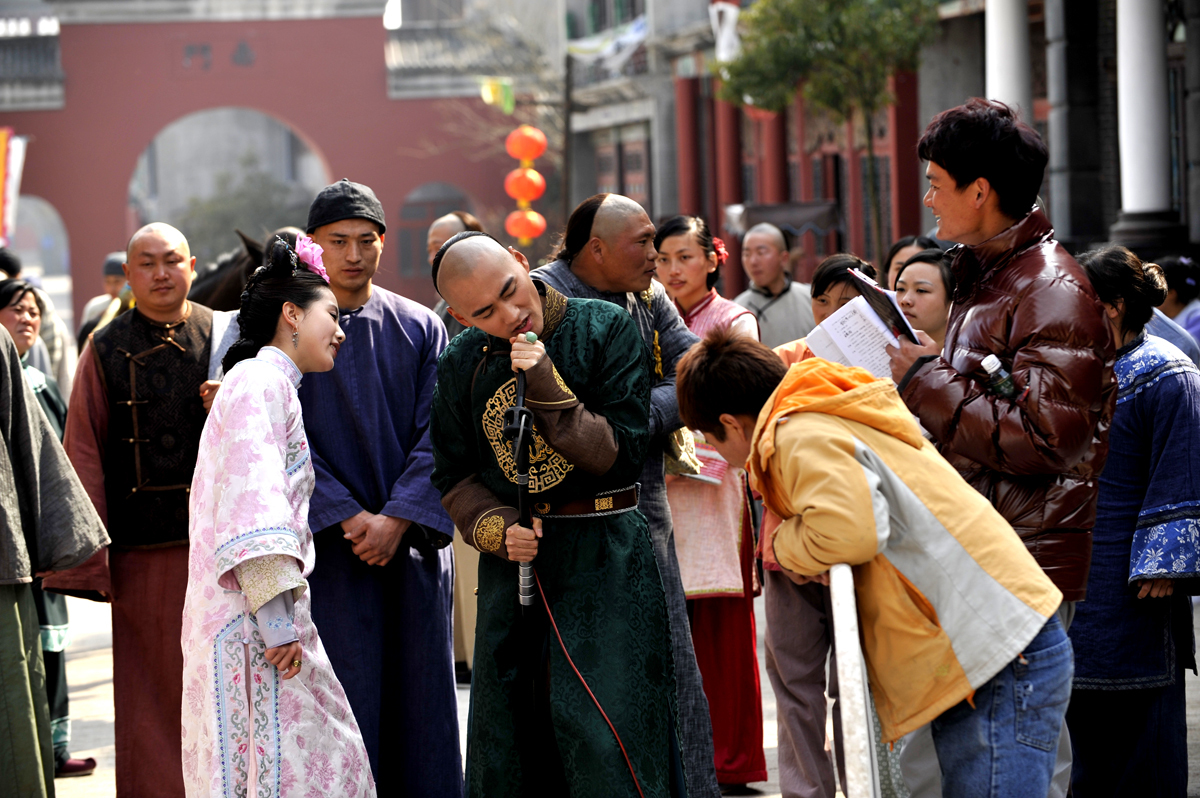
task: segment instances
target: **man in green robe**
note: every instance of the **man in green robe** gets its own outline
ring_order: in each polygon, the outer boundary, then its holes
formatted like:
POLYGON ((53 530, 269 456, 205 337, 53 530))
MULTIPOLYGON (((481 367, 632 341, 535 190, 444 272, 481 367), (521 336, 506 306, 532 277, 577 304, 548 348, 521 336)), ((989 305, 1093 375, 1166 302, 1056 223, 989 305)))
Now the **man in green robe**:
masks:
POLYGON ((0 741, 0 796, 53 796, 54 762, 38 621, 32 585, 34 575, 76 567, 110 541, 63 449, 22 374, 22 367, 15 345, 6 331, 0 331, 0 454, 0 741))
POLYGON ((676 692, 666 602, 645 519, 637 509, 636 481, 649 448, 649 370, 636 326, 622 309, 604 302, 570 299, 531 279, 525 257, 482 233, 466 232, 446 241, 434 262, 434 280, 457 320, 471 328, 456 337, 440 358, 431 419, 435 485, 465 541, 485 554, 479 565, 478 611, 466 769, 468 796, 638 796, 638 783, 645 798, 686 795, 678 752, 676 692), (517 369, 527 373, 526 405, 535 417, 528 485, 535 518, 532 530, 518 525, 516 473, 510 443, 503 436, 504 412, 515 403, 517 369), (517 599, 518 563, 532 560, 538 580, 533 606, 522 612, 517 599))

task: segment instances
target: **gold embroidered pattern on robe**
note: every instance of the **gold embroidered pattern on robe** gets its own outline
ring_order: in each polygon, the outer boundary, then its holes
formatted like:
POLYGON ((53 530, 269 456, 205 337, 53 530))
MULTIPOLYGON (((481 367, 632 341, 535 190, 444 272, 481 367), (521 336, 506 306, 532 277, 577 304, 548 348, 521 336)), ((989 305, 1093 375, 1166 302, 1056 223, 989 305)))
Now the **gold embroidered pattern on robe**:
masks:
MULTIPOLYGON (((482 426, 495 454, 499 466, 509 480, 517 484, 515 462, 512 456, 511 443, 503 434, 505 412, 515 404, 516 382, 515 377, 503 384, 487 402, 482 419, 482 426)), ((551 489, 562 482, 574 467, 561 455, 549 446, 534 425, 533 444, 530 456, 529 493, 540 493, 551 489)))
POLYGON ((496 552, 501 546, 505 529, 504 518, 499 515, 488 515, 479 521, 474 532, 474 541, 479 550, 490 553, 496 552))

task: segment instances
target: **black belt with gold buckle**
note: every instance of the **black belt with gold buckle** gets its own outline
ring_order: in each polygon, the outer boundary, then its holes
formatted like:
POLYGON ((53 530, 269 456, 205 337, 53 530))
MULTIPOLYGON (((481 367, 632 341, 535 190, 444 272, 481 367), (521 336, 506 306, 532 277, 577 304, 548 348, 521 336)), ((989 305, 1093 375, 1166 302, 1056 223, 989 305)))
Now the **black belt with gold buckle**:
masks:
POLYGON ((636 484, 626 488, 601 492, 590 498, 578 499, 557 503, 534 503, 533 508, 534 516, 545 519, 611 516, 627 512, 636 508, 638 504, 640 485, 636 484))

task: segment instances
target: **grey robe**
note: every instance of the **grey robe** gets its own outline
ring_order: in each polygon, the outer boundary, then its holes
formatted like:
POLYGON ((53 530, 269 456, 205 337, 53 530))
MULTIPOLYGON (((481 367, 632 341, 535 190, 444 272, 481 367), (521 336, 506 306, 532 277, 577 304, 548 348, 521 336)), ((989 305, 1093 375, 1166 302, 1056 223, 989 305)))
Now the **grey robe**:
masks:
POLYGON ((0 433, 5 445, 0 448, 0 736, 7 744, 0 747, 0 795, 54 795, 54 763, 37 617, 32 594, 32 582, 35 574, 70 568, 83 563, 110 541, 103 526, 37 400, 26 383, 15 345, 7 334, 0 334, 0 433))

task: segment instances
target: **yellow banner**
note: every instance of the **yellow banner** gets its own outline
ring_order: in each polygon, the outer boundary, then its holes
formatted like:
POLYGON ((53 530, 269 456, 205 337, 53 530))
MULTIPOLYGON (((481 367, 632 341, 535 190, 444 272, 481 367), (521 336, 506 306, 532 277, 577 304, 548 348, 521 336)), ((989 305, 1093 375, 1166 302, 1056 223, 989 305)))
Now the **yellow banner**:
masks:
POLYGON ((9 145, 13 132, 12 128, 0 127, 0 246, 8 246, 10 233, 4 221, 8 216, 6 207, 7 195, 6 187, 8 180, 9 158, 9 145))

